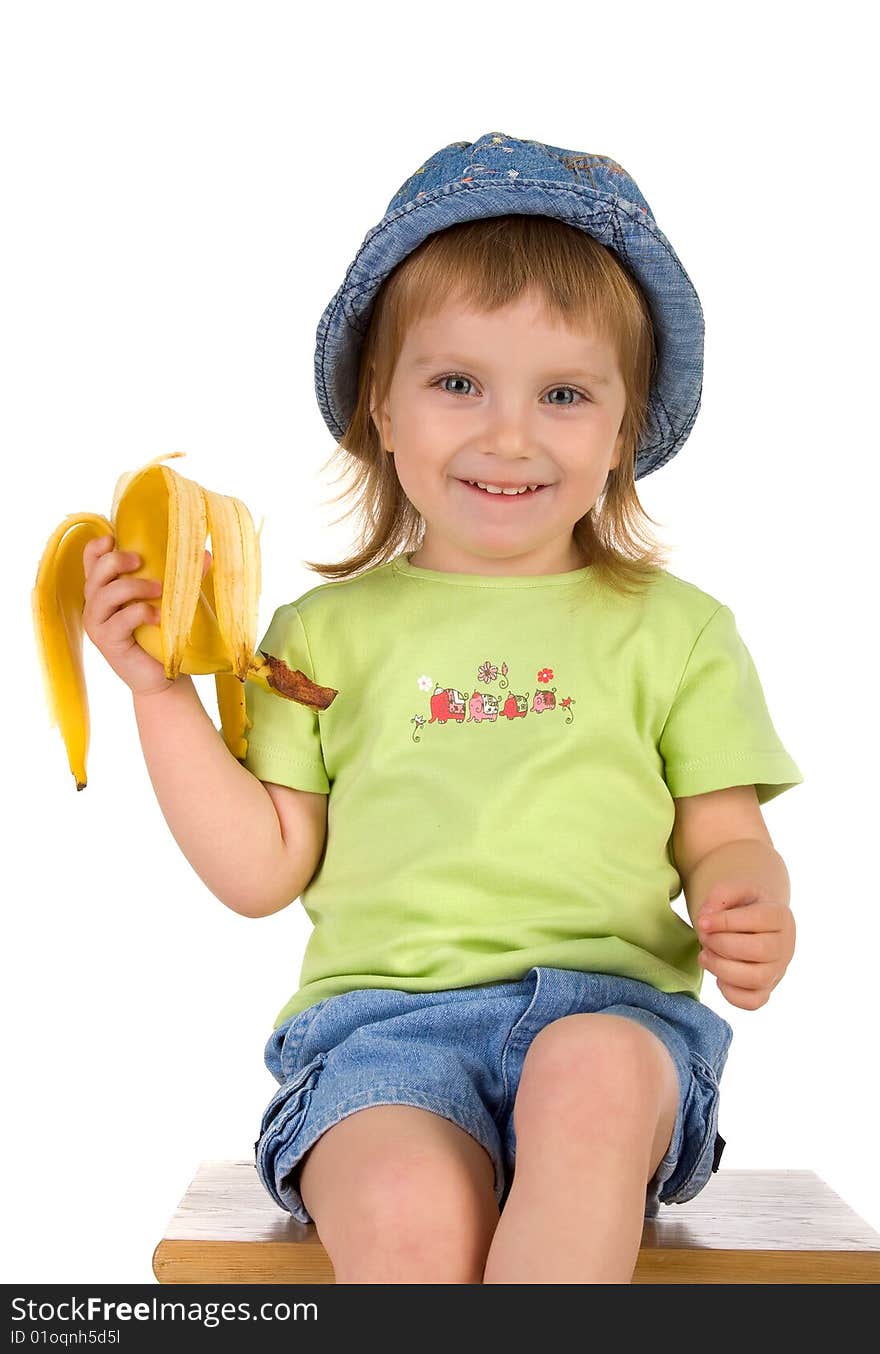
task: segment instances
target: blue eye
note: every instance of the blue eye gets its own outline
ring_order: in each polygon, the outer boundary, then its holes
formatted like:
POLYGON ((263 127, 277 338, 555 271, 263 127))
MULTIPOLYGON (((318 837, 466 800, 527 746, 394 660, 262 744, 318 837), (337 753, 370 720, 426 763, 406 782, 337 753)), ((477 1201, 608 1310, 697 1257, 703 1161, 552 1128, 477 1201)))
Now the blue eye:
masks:
MULTIPOLYGON (((456 373, 450 373, 430 383, 431 387, 441 387, 446 381, 453 380, 463 381, 472 385, 470 378, 456 373)), ((589 397, 572 387, 568 386, 559 386, 551 389, 555 390, 565 390, 577 396, 579 401, 589 401, 589 397)), ((551 402, 558 407, 575 407, 575 401, 561 403, 551 402)), ((457 395, 462 395, 466 392, 445 390, 442 392, 457 395)))
MULTIPOLYGON (((470 384, 469 378, 455 374, 451 374, 440 378, 432 384, 437 385, 441 385, 448 380, 454 380, 463 381, 470 384)), ((453 393, 458 394, 463 392, 446 391, 443 393, 453 393)))
MULTIPOLYGON (((568 391, 577 396, 579 400, 584 400, 588 398, 572 387, 565 386, 553 387, 554 392, 556 390, 568 391)), ((566 407, 566 405, 564 404, 558 407, 566 407)), ((559 402, 552 402, 555 403, 559 402)))

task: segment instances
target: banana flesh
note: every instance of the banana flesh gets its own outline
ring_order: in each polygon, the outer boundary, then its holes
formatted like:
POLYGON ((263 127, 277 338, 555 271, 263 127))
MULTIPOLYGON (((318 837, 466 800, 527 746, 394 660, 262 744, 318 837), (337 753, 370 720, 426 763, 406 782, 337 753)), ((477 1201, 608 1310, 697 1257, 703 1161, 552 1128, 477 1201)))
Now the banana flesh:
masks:
POLYGON ((254 652, 261 581, 259 537, 246 506, 240 500, 209 491, 161 462, 186 454, 171 451, 118 478, 109 519, 94 513, 70 514, 51 535, 42 554, 32 595, 32 613, 45 693, 52 725, 58 725, 78 791, 86 787, 90 724, 83 660, 84 548, 89 540, 111 533, 119 550, 137 552, 142 564, 128 576, 162 579, 160 625, 141 624, 132 632, 136 642, 162 665, 166 676, 214 674, 223 741, 239 761, 246 757, 248 721, 244 682, 250 680, 277 694, 319 712, 330 706, 338 690, 317 685, 273 655, 254 652), (211 533, 211 565, 202 577, 207 534, 211 533))

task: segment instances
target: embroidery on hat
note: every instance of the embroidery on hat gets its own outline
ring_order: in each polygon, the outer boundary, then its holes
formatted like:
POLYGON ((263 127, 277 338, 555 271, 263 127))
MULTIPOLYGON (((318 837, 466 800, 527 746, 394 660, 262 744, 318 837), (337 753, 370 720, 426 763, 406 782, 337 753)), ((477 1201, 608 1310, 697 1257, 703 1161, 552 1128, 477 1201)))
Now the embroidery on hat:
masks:
MULTIPOLYGON (((467 141, 452 142, 442 150, 433 156, 406 179, 391 199, 391 203, 408 194, 417 177, 423 174, 442 156, 447 152, 453 150, 470 149, 473 144, 467 141)), ((492 144, 508 153, 513 153, 513 148, 501 144, 504 139, 503 134, 492 134, 492 144)), ((492 171, 483 166, 467 166, 465 173, 472 168, 478 168, 484 172, 489 173, 498 171, 492 171)), ((425 189, 414 195, 414 200, 425 195, 425 189)), ((483 143, 483 147, 474 146, 474 150, 487 147, 490 143, 483 143)))
POLYGON ((425 173, 427 169, 427 164, 423 165, 407 178, 396 193, 392 197, 391 202, 395 201, 406 193, 417 177, 425 173))
POLYGON ((479 143, 474 147, 475 151, 486 149, 499 149, 509 154, 514 153, 514 148, 504 144, 505 138, 501 133, 490 134, 490 139, 482 143, 479 143))
POLYGON ((577 175, 583 174, 589 179, 591 186, 596 187, 596 183, 592 172, 593 168, 600 168, 610 174, 617 174, 629 179, 627 172, 616 162, 609 157, 596 154, 559 155, 552 152, 548 152, 571 172, 577 175))
POLYGON ((469 182, 478 175, 497 175, 499 170, 477 163, 472 163, 467 165, 460 179, 461 182, 469 182))

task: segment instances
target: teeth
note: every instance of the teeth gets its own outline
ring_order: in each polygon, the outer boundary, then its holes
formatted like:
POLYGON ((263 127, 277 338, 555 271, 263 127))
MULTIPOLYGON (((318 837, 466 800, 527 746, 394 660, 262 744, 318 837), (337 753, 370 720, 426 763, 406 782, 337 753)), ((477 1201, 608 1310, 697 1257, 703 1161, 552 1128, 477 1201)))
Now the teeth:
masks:
POLYGON ((524 493, 528 490, 535 491, 540 486, 536 484, 522 486, 519 488, 505 488, 481 482, 467 481, 470 485, 475 485, 491 493, 513 495, 524 493))

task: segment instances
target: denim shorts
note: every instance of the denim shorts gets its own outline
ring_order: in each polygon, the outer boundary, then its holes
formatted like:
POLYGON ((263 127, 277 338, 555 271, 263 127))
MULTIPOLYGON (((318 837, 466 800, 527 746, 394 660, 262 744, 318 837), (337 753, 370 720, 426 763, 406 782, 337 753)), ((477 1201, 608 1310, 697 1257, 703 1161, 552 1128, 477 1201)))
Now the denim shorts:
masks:
POLYGON ((264 1113, 254 1154, 258 1176, 277 1203, 303 1225, 313 1222, 298 1191, 296 1166, 325 1131, 358 1109, 381 1104, 406 1104, 428 1109, 462 1127, 486 1149, 494 1165, 494 1190, 500 1209, 509 1194, 515 1163, 514 1102, 527 1049, 542 1027, 569 1014, 604 1012, 636 1020, 657 1035, 670 1051, 679 1077, 679 1104, 670 1147, 647 1186, 645 1219, 657 1217, 660 1203, 684 1203, 699 1193, 718 1166, 724 1142, 717 1130, 720 1079, 733 1033, 731 1025, 705 1004, 683 992, 668 994, 640 981, 613 975, 535 966, 520 980, 417 993, 385 988, 352 990, 317 1001, 273 1030, 265 1048, 265 1063, 280 1085, 264 1113))

